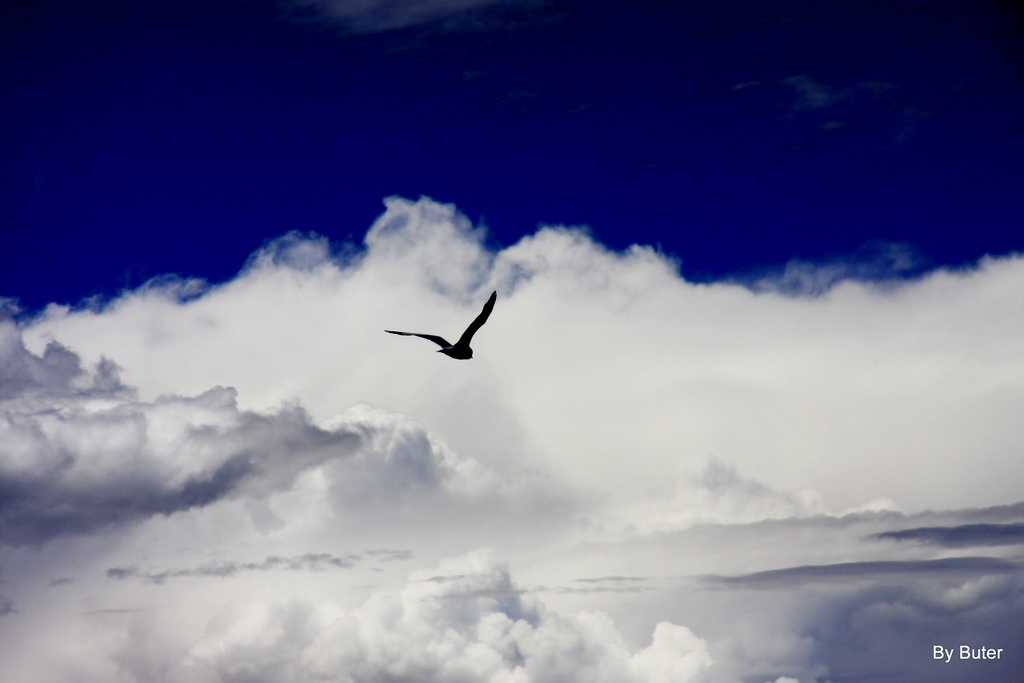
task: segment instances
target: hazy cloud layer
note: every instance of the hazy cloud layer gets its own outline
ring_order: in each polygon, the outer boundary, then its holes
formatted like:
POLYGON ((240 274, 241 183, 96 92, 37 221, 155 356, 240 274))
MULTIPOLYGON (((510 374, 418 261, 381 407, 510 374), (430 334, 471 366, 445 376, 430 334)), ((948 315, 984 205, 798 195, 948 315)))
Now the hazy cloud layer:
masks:
POLYGON ((817 82, 805 74, 800 74, 780 80, 780 84, 791 88, 796 92, 797 97, 792 107, 795 112, 804 109, 820 109, 829 107, 848 96, 850 92, 839 90, 839 91, 817 82))
POLYGON ((1008 257, 901 280, 916 262, 897 248, 835 264, 793 264, 783 274, 746 282, 687 283, 672 260, 645 246, 612 253, 579 228, 547 227, 504 249, 488 249, 483 231, 447 204, 391 198, 360 248, 339 248, 320 236, 289 233, 254 254, 236 278, 219 286, 163 277, 107 303, 74 309, 52 306, 35 320, 0 323, 0 667, 5 681, 573 681, 793 682, 857 680, 1015 681, 1024 617, 1021 543, 1024 382, 1024 259, 1008 257), (493 315, 474 340, 475 360, 452 362, 427 344, 384 334, 393 327, 457 336, 493 289, 499 292, 493 315), (937 665, 931 648, 965 643, 1005 648, 999 662, 937 665))
POLYGON ((706 577, 708 581, 726 584, 756 587, 793 587, 820 582, 847 581, 861 578, 882 579, 893 576, 915 575, 928 576, 981 577, 1006 574, 1020 574, 1022 570, 1021 564, 993 557, 957 557, 931 560, 856 562, 826 565, 792 567, 737 576, 706 577))
POLYGON ((328 569, 345 569, 353 567, 361 558, 354 554, 343 557, 337 557, 327 553, 308 553, 295 557, 270 556, 259 562, 243 562, 225 561, 207 564, 200 567, 159 570, 141 570, 136 567, 112 567, 105 572, 110 579, 122 580, 136 578, 155 583, 161 583, 171 578, 190 577, 230 577, 242 572, 249 572, 301 570, 318 571, 328 569))
POLYGON ((493 28, 504 25, 501 15, 502 10, 529 8, 543 6, 543 0, 288 0, 284 5, 294 18, 309 18, 336 23, 351 32, 361 34, 382 32, 424 25, 437 25, 446 30, 477 30, 493 28))
POLYGON ((819 296, 827 293, 832 287, 845 281, 871 282, 873 286, 899 286, 906 277, 921 271, 926 264, 925 259, 907 245, 886 243, 882 244, 875 243, 864 246, 854 254, 818 263, 799 260, 790 261, 780 269, 737 281, 757 292, 777 292, 793 296, 819 296))

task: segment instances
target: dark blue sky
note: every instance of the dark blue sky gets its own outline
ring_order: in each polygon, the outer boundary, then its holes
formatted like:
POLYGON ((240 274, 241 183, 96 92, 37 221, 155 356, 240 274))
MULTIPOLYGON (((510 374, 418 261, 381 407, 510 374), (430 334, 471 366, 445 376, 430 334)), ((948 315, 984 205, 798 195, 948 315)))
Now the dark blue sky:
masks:
POLYGON ((11 3, 0 10, 0 293, 29 308, 117 291, 164 272, 220 280, 232 276, 261 242, 295 228, 357 243, 391 194, 453 202, 474 221, 484 218, 495 244, 510 244, 542 223, 586 224, 608 246, 648 243, 680 258, 684 275, 704 280, 779 265, 792 258, 821 259, 871 252, 879 242, 907 243, 930 265, 959 264, 1024 248, 1024 14, 1015 3, 902 1, 514 2, 397 30, 354 34, 343 25, 298 16, 283 4, 260 0, 11 3))

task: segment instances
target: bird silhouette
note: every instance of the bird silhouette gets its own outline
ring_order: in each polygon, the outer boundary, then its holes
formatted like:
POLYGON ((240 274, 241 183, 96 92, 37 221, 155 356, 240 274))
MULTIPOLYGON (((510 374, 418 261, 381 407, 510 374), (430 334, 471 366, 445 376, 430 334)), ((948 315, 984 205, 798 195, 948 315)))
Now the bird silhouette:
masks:
POLYGON ((388 330, 384 330, 388 333, 405 336, 417 336, 431 341, 442 347, 438 352, 442 353, 454 359, 463 360, 471 359, 474 355, 470 345, 473 336, 487 320, 494 306, 496 299, 496 290, 491 295, 483 307, 482 311, 470 324, 456 343, 452 344, 440 336, 434 335, 388 330))

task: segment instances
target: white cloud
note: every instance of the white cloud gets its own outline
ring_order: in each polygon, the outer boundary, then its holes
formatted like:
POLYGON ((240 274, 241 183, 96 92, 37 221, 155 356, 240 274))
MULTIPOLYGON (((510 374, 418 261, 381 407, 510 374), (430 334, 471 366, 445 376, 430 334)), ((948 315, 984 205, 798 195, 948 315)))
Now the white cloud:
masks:
POLYGON ((686 528, 699 523, 747 524, 765 520, 804 517, 827 513, 819 494, 812 490, 791 493, 776 491, 751 478, 740 476, 736 468, 711 458, 700 472, 681 472, 674 495, 670 498, 660 498, 625 506, 613 512, 603 511, 600 518, 592 519, 588 532, 596 538, 618 538, 634 534, 644 535, 669 532, 686 528))
POLYGON ((506 475, 530 466, 590 491, 624 497, 670 496, 680 463, 694 471, 712 456, 777 491, 817 491, 826 509, 842 511, 884 498, 905 510, 1015 502, 1024 483, 1014 455, 1024 447, 1024 429, 1014 417, 1024 406, 1024 365, 1015 343, 1024 332, 1024 258, 985 259, 969 271, 938 270, 910 282, 873 283, 828 275, 826 291, 814 297, 732 283, 696 285, 680 279, 673 264, 648 248, 610 253, 577 229, 546 228, 501 251, 488 252, 478 231, 450 206, 394 199, 368 234, 365 254, 336 263, 322 243, 293 235, 263 251, 238 278, 182 303, 174 286, 151 286, 124 296, 101 311, 52 310, 25 329, 26 342, 40 354, 48 338, 57 339, 94 363, 106 354, 124 368, 124 377, 150 401, 164 393, 193 397, 216 385, 236 387, 245 410, 268 410, 295 399, 320 422, 360 401, 412 415, 446 443, 506 475), (452 335, 461 331, 493 288, 500 292, 495 312, 476 338, 477 359, 463 364, 439 357, 427 343, 384 335, 383 329, 398 328, 452 335))
MULTIPOLYGON (((910 681, 931 674, 928 639, 1019 642, 1021 509, 1024 388, 1024 258, 985 259, 969 270, 939 270, 907 282, 887 277, 908 263, 898 251, 840 266, 797 264, 775 280, 694 284, 680 278, 674 263, 649 248, 609 252, 580 229, 547 227, 502 250, 488 249, 482 233, 450 205, 393 198, 367 235, 365 250, 337 255, 325 238, 291 232, 254 255, 238 277, 221 285, 158 279, 99 308, 51 308, 33 321, 0 323, 0 670, 11 681, 331 680, 623 680, 810 681, 901 671, 910 681), (493 315, 474 340, 475 360, 451 361, 423 342, 386 335, 388 327, 458 335, 493 289, 499 292, 493 315)), ((1009 680, 1014 660, 985 671, 989 681, 1009 680)))
POLYGON ((705 643, 685 628, 665 622, 657 624, 651 645, 632 653, 608 616, 599 612, 581 612, 571 617, 551 613, 535 598, 516 587, 507 569, 489 553, 480 551, 442 562, 438 568, 413 573, 402 590, 378 592, 364 604, 347 612, 331 602, 315 606, 292 601, 250 604, 219 621, 218 626, 190 648, 182 664, 169 673, 168 680, 320 680, 353 683, 365 681, 551 682, 680 683, 697 680, 711 663, 705 643))
POLYGON ((0 543, 39 543, 64 533, 78 533, 210 505, 224 498, 244 497, 256 515, 273 520, 265 501, 273 494, 290 490, 301 472, 319 470, 337 505, 362 510, 402 507, 434 500, 437 506, 455 500, 457 506, 520 492, 529 495, 529 484, 507 485, 494 473, 473 459, 460 457, 407 417, 360 403, 318 427, 300 406, 287 405, 261 413, 238 409, 235 389, 216 387, 194 397, 164 394, 149 402, 136 400, 135 391, 121 384, 115 364, 103 358, 92 373, 84 370, 78 355, 52 341, 40 357, 26 350, 12 322, 0 323, 0 365, 4 372, 0 392, 0 521, 0 543))

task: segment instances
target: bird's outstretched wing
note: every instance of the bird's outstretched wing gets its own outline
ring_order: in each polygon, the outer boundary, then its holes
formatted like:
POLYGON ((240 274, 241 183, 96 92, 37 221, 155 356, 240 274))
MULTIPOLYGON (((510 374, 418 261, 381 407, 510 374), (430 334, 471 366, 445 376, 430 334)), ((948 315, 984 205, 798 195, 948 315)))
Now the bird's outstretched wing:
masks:
POLYGON ((494 291, 485 304, 481 312, 468 327, 460 338, 456 345, 461 347, 464 346, 468 347, 473 336, 477 331, 487 320, 494 306, 496 299, 496 291, 494 291))
POLYGON ((398 335, 407 336, 414 336, 423 338, 431 341, 437 344, 443 348, 450 348, 452 345, 442 337, 434 335, 387 330, 385 332, 398 335))

